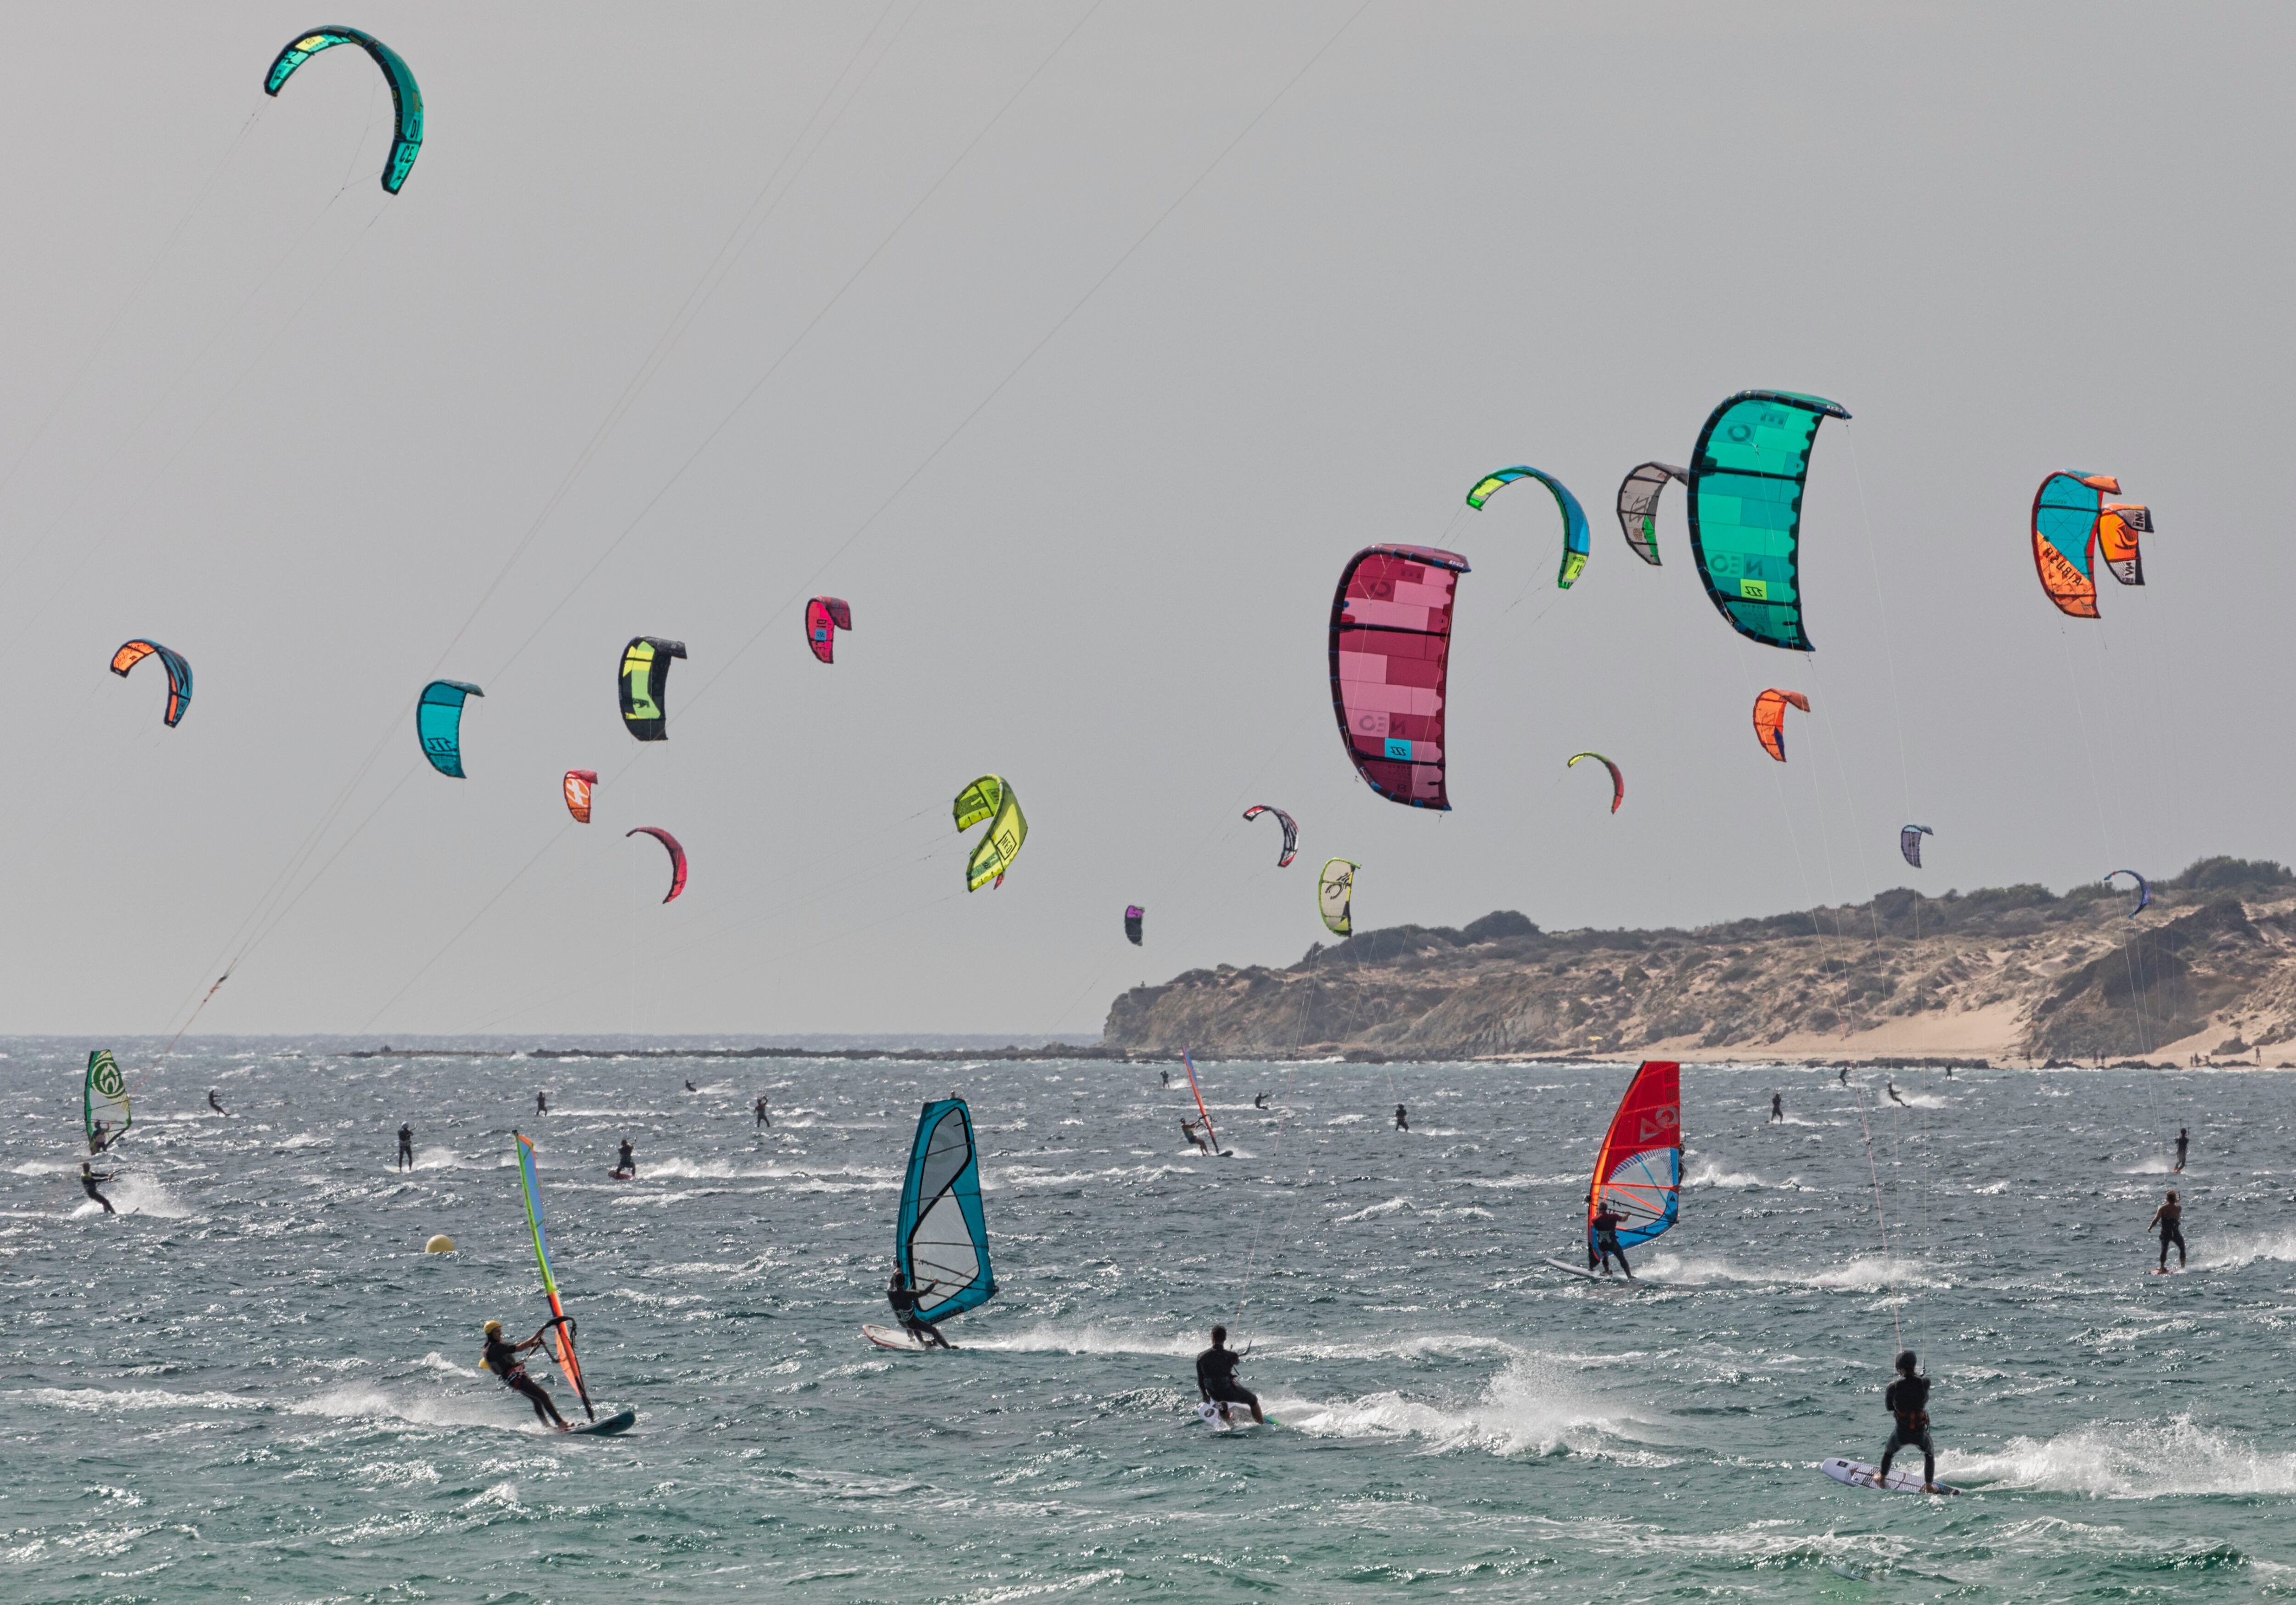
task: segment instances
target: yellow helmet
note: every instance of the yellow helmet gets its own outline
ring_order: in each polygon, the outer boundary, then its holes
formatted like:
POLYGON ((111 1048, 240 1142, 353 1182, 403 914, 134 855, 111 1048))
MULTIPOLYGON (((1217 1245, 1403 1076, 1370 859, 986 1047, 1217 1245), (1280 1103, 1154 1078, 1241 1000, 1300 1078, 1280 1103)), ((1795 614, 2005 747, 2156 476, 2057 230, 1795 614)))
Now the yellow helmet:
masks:
POLYGON ((483 1331, 486 1335, 491 1337, 500 1335, 502 1329, 500 1322, 496 1320, 488 1320, 484 1324, 483 1331))

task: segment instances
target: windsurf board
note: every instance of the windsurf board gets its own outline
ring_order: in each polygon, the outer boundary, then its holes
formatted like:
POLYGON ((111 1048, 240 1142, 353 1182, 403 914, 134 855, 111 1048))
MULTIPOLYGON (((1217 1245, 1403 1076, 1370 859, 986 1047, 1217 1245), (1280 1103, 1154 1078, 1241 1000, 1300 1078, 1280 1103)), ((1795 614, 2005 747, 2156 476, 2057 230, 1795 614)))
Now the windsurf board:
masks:
POLYGON ((868 1342, 880 1348, 912 1352, 931 1352, 938 1347, 918 1339, 905 1329, 865 1322, 861 1327, 861 1333, 868 1342))
POLYGON ((1641 1285, 1641 1279, 1623 1277, 1596 1270, 1591 1270, 1552 1257, 1543 1257, 1543 1262, 1552 1267, 1592 1282, 1641 1285))
MULTIPOLYGON (((1907 1470, 1901 1465, 1892 1470, 1885 1486, 1875 1484, 1879 1468, 1868 1463, 1836 1456, 1824 1461, 1820 1468, 1830 1477, 1848 1486, 1889 1492, 1920 1494, 1924 1491, 1919 1470, 1907 1470)), ((1939 1494, 1959 1494, 1963 1490, 1939 1483, 1934 1490, 1939 1494)))
POLYGON ((593 1421, 574 1424, 569 1430, 571 1435, 611 1436, 624 1432, 634 1425, 637 1418, 635 1410, 626 1410, 612 1415, 593 1421))

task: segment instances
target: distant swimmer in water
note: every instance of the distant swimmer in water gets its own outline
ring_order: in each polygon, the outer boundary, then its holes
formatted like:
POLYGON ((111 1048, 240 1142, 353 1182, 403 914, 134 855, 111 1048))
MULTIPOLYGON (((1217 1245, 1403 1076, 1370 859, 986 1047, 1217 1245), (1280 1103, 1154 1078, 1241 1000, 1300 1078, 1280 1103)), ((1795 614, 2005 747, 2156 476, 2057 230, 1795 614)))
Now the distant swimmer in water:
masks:
POLYGON ((2185 1170, 2189 1140, 2187 1129, 2181 1126, 2175 1143, 2176 1150, 2175 1172, 2180 1174, 2185 1170))
POLYGON ((1784 1118, 1783 1110, 1782 1093, 1774 1091, 1769 1118, 1771 1122, 1780 1121, 1784 1118))
POLYGON ((536 1099, 536 1108, 537 1115, 546 1115, 548 1111, 546 1098, 546 1093, 538 1091, 536 1099))
POLYGON ((635 1179, 636 1174, 632 1142, 625 1137, 619 1143, 616 1169, 610 1174, 616 1179, 635 1179))
POLYGON ((755 1120, 753 1128, 758 1127, 770 1128, 772 1125, 767 1105, 767 1098, 761 1093, 757 1099, 753 1107, 755 1120))
POLYGON ((1934 1453, 1926 1406, 1931 1386, 1928 1379, 1915 1375, 1917 1360, 1914 1351, 1906 1350, 1898 1355, 1895 1365, 1899 1377, 1885 1388, 1885 1407, 1894 1414, 1895 1424, 1874 1480, 1876 1486, 1886 1486, 1892 1459, 1900 1450, 1918 1446, 1924 1454, 1923 1492, 1931 1494, 1938 1491, 1934 1479, 1934 1453))
POLYGON ((1409 1131, 1406 1109, 1399 1102, 1396 1107, 1394 1118, 1396 1129, 1406 1132, 1409 1131))
POLYGON ((1208 1154, 1211 1151, 1195 1125, 1182 1119, 1179 1125, 1185 1138, 1201 1151, 1208 1154))
POLYGON ((1267 1109, 1268 1093, 1264 1091, 1258 1093, 1255 1098, 1254 1108, 1263 1110, 1267 1109))
POLYGON ((1225 1347, 1227 1333, 1225 1326, 1216 1325, 1210 1332, 1210 1347, 1196 1357, 1196 1372, 1201 1395, 1207 1403, 1243 1404, 1250 1406, 1254 1422, 1265 1425, 1266 1418, 1257 1396, 1236 1380, 1234 1372, 1242 1356, 1225 1347))
MULTIPOLYGON (((904 1273, 898 1269, 892 1273, 887 1290, 888 1300, 902 1327, 922 1343, 944 1349, 954 1347, 932 1323, 921 1319, 914 1312, 922 1294, 911 1288, 904 1273)), ((930 1293, 939 1286, 937 1282, 928 1283, 923 1292, 930 1293)))
POLYGON ((398 1152, 394 1169, 411 1169, 414 1167, 414 1157, 413 1148, 413 1134, 410 1123, 403 1123, 398 1133, 398 1152))
POLYGON ((496 1374, 504 1384, 529 1399, 540 1421, 562 1431, 570 1429, 547 1392, 530 1378, 519 1357, 541 1347, 547 1326, 522 1343, 512 1345, 503 1338, 500 1322, 489 1319, 485 1324, 481 1366, 496 1374))
POLYGON ((2183 1269, 2186 1263, 2186 1248, 2180 1226, 2181 1208, 2177 1190, 2169 1190, 2163 1205, 2159 1206, 2147 1228, 2157 1225, 2160 1235, 2160 1272, 2166 1273, 2166 1254, 2172 1242, 2179 1254, 2179 1269, 2183 1269))
POLYGON ((117 1213, 111 1202, 98 1191, 97 1183, 112 1180, 117 1173, 94 1174, 88 1163, 82 1161, 79 1180, 87 1197, 100 1204, 106 1215, 113 1215, 117 1213))
POLYGON ((1887 1093, 1890 1099, 1902 1106, 1910 1107, 1894 1086, 1894 1081, 1892 1077, 1887 1085, 1887 1093))
POLYGON ((208 1094, 208 1101, 211 1109, 216 1112, 227 1115, 228 1111, 223 1109, 218 1101, 216 1089, 211 1089, 208 1094))
POLYGON ((1589 1270, 1595 1268, 1598 1256, 1601 1268, 1606 1275, 1610 1273, 1610 1259, 1615 1256, 1620 1271, 1629 1279, 1636 1279, 1618 1237, 1618 1230, 1623 1221, 1605 1201, 1591 1219, 1590 1225, 1594 1233, 1594 1242, 1589 1253, 1589 1270))

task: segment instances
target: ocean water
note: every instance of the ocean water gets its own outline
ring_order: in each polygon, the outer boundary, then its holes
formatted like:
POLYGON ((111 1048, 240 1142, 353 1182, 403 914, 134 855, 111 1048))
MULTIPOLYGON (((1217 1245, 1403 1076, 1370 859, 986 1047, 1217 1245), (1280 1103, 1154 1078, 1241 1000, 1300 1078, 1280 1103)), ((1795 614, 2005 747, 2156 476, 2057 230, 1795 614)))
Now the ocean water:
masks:
POLYGON ((87 1044, 0 1042, 0 1598, 12 1601, 805 1600, 862 1601, 1484 1600, 2170 1601, 2295 1597, 2296 1078, 2269 1072, 1898 1072, 1895 1106, 1874 1073, 1686 1067, 1681 1225, 1636 1257, 1646 1287, 1590 1285, 1539 1263, 1573 1251, 1592 1151, 1631 1067, 1207 1063, 1201 1069, 1230 1159, 1197 1157, 1177 1129, 1188 1096, 1148 1067, 1075 1063, 342 1059, 313 1044, 240 1043, 182 1051, 145 1086, 106 1219, 76 1186, 79 1065, 87 1044), (898 1177, 921 1101, 955 1092, 975 1111, 1001 1298, 949 1326, 955 1355, 880 1354, 857 1331, 882 1318, 898 1177), (555 1437, 475 1364, 482 1320, 529 1331, 544 1317, 509 1149, 513 1125, 537 1142, 556 1267, 599 1406, 640 1413, 622 1438, 555 1437), (1949 1501, 1849 1490, 1816 1470, 1827 1455, 1877 1456, 1888 1424, 1879 1397, 1899 1338, 1923 1355, 1949 1501), (1196 1423, 1191 1359, 1215 1320, 1234 1326, 1278 1430, 1218 1436, 1196 1423), (2171 1182, 2185 1190, 2193 1269, 2153 1277, 2144 1220, 2171 1182), (2186 1175, 2164 1176, 2177 1126, 2196 1138, 2186 1175), (415 1127, 417 1168, 390 1169, 399 1121, 415 1127), (636 1143, 637 1180, 606 1175, 622 1135, 636 1143), (776 1125, 756 1132, 747 1108, 763 1091, 776 1125))

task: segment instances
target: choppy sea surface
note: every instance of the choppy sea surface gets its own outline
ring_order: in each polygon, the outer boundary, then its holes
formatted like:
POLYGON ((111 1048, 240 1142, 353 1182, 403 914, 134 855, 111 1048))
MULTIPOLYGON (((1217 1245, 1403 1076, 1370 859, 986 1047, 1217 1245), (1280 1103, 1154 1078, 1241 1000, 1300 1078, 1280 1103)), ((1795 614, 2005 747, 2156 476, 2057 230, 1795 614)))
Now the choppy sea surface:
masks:
POLYGON ((2296 1596, 2295 1077, 2270 1072, 1896 1072, 1897 1105, 1881 1072, 1685 1067, 1682 1223, 1636 1257, 1647 1286, 1591 1285, 1539 1263, 1573 1251, 1594 1147, 1632 1067, 1205 1063, 1205 1095, 1234 1158, 1197 1156, 1177 1130, 1190 1095, 1148 1067, 1087 1063, 351 1059, 283 1040, 182 1049, 143 1085, 106 1217, 77 1184, 84 1044, 0 1042, 0 1597, 12 1601, 712 1600, 743 1595, 830 1601, 1724 1600, 2173 1601, 2296 1596), (975 1112, 1001 1297, 948 1326, 957 1354, 875 1352, 899 1172, 922 1101, 956 1093, 975 1112), (640 1413, 621 1438, 555 1437, 475 1364, 482 1320, 529 1331, 545 1317, 510 1152, 513 1126, 537 1142, 555 1265, 598 1405, 640 1413), (1889 1422, 1879 1398, 1901 1334, 1929 1371, 1947 1500, 1852 1491, 1817 1471, 1825 1456, 1877 1457, 1889 1422), (1215 1320, 1234 1326, 1278 1430, 1223 1437, 1197 1424, 1191 1360, 1215 1320), (2166 1184, 2183 1188, 2193 1269, 2155 1277, 2144 1222, 2166 1184), (2177 1126, 2194 1136, 2186 1175, 2165 1176, 2177 1126), (416 1168, 391 1169, 399 1122, 414 1127, 416 1168), (606 1175, 624 1135, 636 1146, 636 1181, 606 1175))

